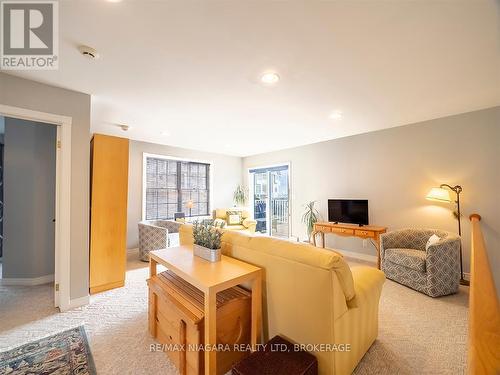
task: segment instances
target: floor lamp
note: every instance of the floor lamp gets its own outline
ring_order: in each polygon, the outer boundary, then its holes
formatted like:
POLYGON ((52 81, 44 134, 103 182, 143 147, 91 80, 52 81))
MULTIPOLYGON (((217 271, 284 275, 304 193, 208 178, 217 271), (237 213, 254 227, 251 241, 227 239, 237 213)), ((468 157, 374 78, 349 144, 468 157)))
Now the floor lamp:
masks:
MULTIPOLYGON (((456 193, 456 198, 455 202, 457 206, 457 210, 453 212, 455 217, 458 221, 458 232, 461 237, 461 222, 460 199, 460 193, 462 192, 462 188, 460 185, 452 186, 445 184, 441 184, 440 187, 436 187, 431 189, 426 198, 430 200, 451 203, 452 201, 449 192, 450 190, 456 193)), ((469 286, 469 281, 464 279, 463 267, 462 243, 460 240, 460 269, 461 273, 460 284, 469 286)))

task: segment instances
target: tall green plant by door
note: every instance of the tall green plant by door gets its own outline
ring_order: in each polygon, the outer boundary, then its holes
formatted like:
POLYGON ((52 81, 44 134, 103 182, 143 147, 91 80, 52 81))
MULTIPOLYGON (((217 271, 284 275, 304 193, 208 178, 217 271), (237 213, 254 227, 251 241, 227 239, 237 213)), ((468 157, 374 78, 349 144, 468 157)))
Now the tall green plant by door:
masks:
POLYGON ((236 206, 241 206, 241 207, 245 206, 248 197, 247 190, 243 185, 238 185, 235 190, 233 196, 233 200, 236 206))
POLYGON ((311 241, 311 236, 314 226, 314 224, 318 221, 319 213, 314 206, 316 201, 311 201, 305 205, 305 211, 303 214, 302 218, 302 222, 306 225, 307 229, 308 239, 310 243, 311 241))

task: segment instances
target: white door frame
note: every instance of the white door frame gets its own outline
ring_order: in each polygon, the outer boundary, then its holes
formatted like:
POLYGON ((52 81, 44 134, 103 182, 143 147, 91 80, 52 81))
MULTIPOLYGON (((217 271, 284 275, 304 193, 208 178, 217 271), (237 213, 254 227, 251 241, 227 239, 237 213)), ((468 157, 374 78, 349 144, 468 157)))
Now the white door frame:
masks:
POLYGON ((13 118, 56 125, 57 127, 56 179, 55 216, 56 223, 55 228, 55 261, 54 278, 55 286, 54 290, 55 306, 64 311, 70 309, 70 230, 71 208, 71 132, 72 118, 64 116, 0 104, 0 115, 13 118))
MULTIPOLYGON (((257 169, 261 169, 277 167, 286 166, 288 167, 288 205, 289 203, 288 212, 288 218, 289 236, 292 236, 292 178, 291 161, 286 161, 288 162, 276 163, 268 165, 260 165, 249 167, 247 169, 248 182, 249 194, 249 200, 253 199, 254 193, 254 186, 252 173, 250 173, 250 170, 257 169)), ((270 217, 269 213, 270 205, 266 205, 266 216, 268 232, 270 233, 270 223, 269 221, 270 217)), ((251 203, 249 209, 251 213, 252 217, 254 217, 254 207, 253 202, 248 202, 251 203)), ((270 193, 268 198, 270 200, 270 193)))

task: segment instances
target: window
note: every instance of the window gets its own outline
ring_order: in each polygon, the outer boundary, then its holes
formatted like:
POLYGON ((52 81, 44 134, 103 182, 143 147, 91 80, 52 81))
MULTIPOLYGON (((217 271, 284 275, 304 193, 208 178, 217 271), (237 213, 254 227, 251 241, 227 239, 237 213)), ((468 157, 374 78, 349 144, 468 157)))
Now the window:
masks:
POLYGON ((173 219, 176 212, 184 212, 186 217, 195 216, 209 216, 209 183, 210 165, 205 163, 182 161, 158 157, 146 156, 145 169, 145 185, 146 189, 145 206, 145 219, 149 220, 160 219, 173 219), (192 202, 192 207, 189 209, 189 202, 192 202))

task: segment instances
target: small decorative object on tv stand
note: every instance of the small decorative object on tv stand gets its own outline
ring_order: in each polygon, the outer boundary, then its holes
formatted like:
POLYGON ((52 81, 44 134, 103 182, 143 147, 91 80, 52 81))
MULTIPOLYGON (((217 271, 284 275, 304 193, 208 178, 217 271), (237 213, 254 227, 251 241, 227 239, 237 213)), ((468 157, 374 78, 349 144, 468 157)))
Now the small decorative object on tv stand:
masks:
POLYGON ((224 226, 224 222, 219 225, 215 224, 213 220, 202 220, 200 221, 196 221, 193 226, 193 235, 194 239, 193 250, 194 255, 211 262, 216 262, 221 260, 221 240, 223 233, 221 230, 224 226))

